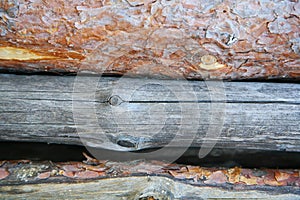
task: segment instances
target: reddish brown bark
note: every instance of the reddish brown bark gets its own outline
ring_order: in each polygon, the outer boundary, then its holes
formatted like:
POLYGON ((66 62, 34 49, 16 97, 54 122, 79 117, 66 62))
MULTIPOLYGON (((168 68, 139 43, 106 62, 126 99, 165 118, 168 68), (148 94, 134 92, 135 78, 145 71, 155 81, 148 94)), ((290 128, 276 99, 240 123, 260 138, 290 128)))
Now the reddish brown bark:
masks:
POLYGON ((226 0, 222 1, 190 0, 178 1, 156 0, 134 0, 112 1, 108 0, 96 1, 91 0, 85 1, 73 0, 69 1, 57 0, 42 1, 34 0, 5 0, 0 3, 0 48, 1 68, 34 71, 72 72, 85 71, 97 73, 141 75, 164 77, 198 79, 204 78, 243 79, 261 78, 265 79, 276 78, 291 78, 300 79, 300 57, 299 53, 300 33, 300 6, 298 1, 285 0, 281 1, 234 1, 226 0), (219 68, 203 68, 201 58, 205 55, 214 55, 219 68), (6 49, 12 46, 16 49, 6 49))
POLYGON ((42 162, 32 162, 28 160, 21 160, 19 161, 2 161, 0 168, 0 185, 5 185, 9 183, 38 183, 46 179, 50 182, 53 182, 58 180, 63 181, 71 180, 65 178, 70 178, 74 180, 83 179, 89 180, 97 178, 120 177, 138 175, 156 175, 172 177, 178 180, 184 180, 196 185, 233 184, 243 186, 247 185, 266 186, 291 186, 300 187, 299 169, 251 169, 235 167, 233 168, 210 168, 197 166, 173 164, 170 164, 159 161, 143 161, 139 160, 128 162, 122 162, 100 161, 96 163, 89 163, 88 161, 80 162, 66 162, 62 163, 42 162))

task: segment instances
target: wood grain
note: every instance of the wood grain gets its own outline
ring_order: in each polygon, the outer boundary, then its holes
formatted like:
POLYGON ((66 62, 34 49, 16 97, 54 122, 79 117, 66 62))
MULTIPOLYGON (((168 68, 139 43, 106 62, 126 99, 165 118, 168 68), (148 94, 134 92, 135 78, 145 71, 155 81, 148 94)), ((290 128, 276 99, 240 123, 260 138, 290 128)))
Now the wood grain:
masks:
POLYGON ((31 76, 4 74, 0 74, 0 113, 0 140, 5 141, 25 141, 84 145, 125 151, 161 147, 171 142, 174 147, 184 147, 189 141, 193 147, 208 146, 216 143, 216 147, 265 150, 288 151, 300 152, 300 123, 300 85, 288 83, 232 82, 221 82, 170 80, 119 78, 88 76, 43 76, 35 75, 31 76), (209 133, 210 127, 214 131, 221 131, 209 133))
MULTIPOLYGON (((280 192, 280 188, 273 187, 268 189, 264 188, 260 189, 240 190, 225 189, 220 187, 199 186, 195 186, 170 179, 171 178, 142 176, 140 177, 134 177, 112 178, 85 182, 71 183, 58 183, 36 184, 15 185, 9 186, 1 186, 0 190, 2 198, 9 199, 21 199, 19 198, 42 199, 65 198, 65 197, 78 199, 101 199, 106 200, 131 199, 138 200, 149 197, 153 197, 165 200, 176 199, 176 200, 185 199, 191 199, 200 200, 208 198, 218 199, 231 198, 264 199, 274 199, 293 200, 299 198, 299 194, 280 192)), ((290 192, 296 192, 297 188, 290 188, 290 192)))

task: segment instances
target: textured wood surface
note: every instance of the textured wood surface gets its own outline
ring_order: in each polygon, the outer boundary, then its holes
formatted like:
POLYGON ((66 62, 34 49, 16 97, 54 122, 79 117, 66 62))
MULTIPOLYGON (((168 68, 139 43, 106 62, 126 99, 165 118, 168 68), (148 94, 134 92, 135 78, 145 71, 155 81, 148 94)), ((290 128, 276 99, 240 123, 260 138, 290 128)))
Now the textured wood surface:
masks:
POLYGON ((100 180, 87 182, 69 183, 29 184, 25 185, 3 186, 0 188, 1 198, 8 199, 52 199, 56 198, 85 199, 121 200, 126 199, 138 200, 149 199, 152 197, 164 200, 176 200, 189 199, 200 200, 209 198, 216 199, 222 199, 226 198, 235 199, 271 199, 294 200, 299 198, 299 194, 279 193, 273 188, 267 191, 253 190, 246 191, 234 190, 230 190, 214 187, 199 187, 182 183, 169 178, 159 177, 150 177, 145 176, 141 177, 136 177, 114 178, 100 180))
POLYGON ((0 69, 4 70, 24 72, 70 72, 87 71, 91 73, 102 73, 118 75, 123 74, 138 76, 148 76, 195 79, 231 79, 235 80, 246 79, 299 79, 300 75, 299 34, 299 26, 300 4, 298 0, 285 0, 281 1, 263 0, 234 0, 215 1, 197 0, 172 1, 162 0, 119 0, 87 1, 73 0, 69 1, 59 0, 40 1, 36 0, 5 0, 0 2, 0 69), (210 60, 202 57, 206 55, 211 55, 210 60))
POLYGON ((67 199, 122 199, 134 200, 153 199, 165 200, 178 199, 245 199, 298 199, 300 194, 299 187, 300 181, 298 169, 249 169, 236 167, 232 168, 207 168, 198 166, 171 164, 158 161, 152 161, 136 160, 129 162, 120 162, 102 161, 91 158, 83 162, 70 162, 58 163, 46 161, 40 162, 33 162, 28 160, 0 161, 0 185, 1 199, 67 199))
POLYGON ((56 143, 75 144, 98 147, 127 151, 163 146, 172 141, 172 145, 176 147, 183 147, 187 145, 196 147, 216 144, 216 147, 225 148, 256 149, 261 150, 300 151, 300 123, 300 85, 287 83, 231 82, 214 82, 143 79, 80 76, 75 77, 67 76, 29 76, 5 74, 0 74, 0 81, 0 133, 0 140, 5 141, 26 141, 56 143))

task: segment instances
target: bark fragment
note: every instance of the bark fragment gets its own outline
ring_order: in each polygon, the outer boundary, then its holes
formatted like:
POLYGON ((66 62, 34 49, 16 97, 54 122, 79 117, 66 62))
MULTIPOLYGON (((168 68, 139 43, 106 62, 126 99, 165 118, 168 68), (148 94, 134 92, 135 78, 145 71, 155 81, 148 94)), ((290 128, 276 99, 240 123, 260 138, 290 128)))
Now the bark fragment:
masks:
MULTIPOLYGON (((87 180, 112 177, 120 177, 137 175, 162 176, 172 177, 175 179, 186 181, 188 183, 196 185, 228 185, 232 184, 237 187, 246 185, 253 186, 288 186, 299 187, 299 183, 300 179, 299 174, 299 169, 250 169, 237 167, 225 169, 224 168, 193 166, 190 165, 174 164, 158 161, 154 161, 134 160, 135 161, 119 162, 107 161, 105 164, 103 163, 96 166, 94 165, 88 165, 83 162, 64 162, 56 163, 44 161, 42 162, 29 162, 25 163, 19 162, 16 166, 16 161, 6 161, 4 165, 0 169, 1 180, 0 181, 0 185, 14 184, 37 183, 46 180, 48 183, 58 181, 63 182, 69 180, 75 180, 85 179, 87 180), (94 168, 101 168, 100 171, 90 169, 89 167, 94 168), (62 178, 64 177, 69 179, 62 178)), ((248 187, 244 187, 245 191, 248 187)))

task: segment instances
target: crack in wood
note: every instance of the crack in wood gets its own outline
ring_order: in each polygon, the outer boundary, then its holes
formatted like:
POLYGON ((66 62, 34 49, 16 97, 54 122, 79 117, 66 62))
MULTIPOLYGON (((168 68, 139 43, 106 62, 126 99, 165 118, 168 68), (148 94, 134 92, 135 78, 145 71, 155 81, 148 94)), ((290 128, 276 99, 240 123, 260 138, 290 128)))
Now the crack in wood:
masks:
MULTIPOLYGON (((196 138, 191 146, 197 147, 201 146, 208 127, 217 123, 210 123, 212 115, 217 121, 221 114, 219 110, 212 112, 210 107, 220 104, 226 104, 226 109, 224 113, 224 122, 221 135, 218 140, 217 147, 253 149, 282 150, 299 152, 300 141, 298 135, 300 129, 298 121, 300 112, 299 102, 300 96, 300 85, 291 83, 236 82, 223 82, 226 95, 220 99, 212 98, 205 82, 199 81, 165 80, 152 80, 153 84, 149 84, 143 79, 121 78, 102 77, 94 92, 90 88, 96 83, 90 83, 84 80, 94 80, 88 77, 77 85, 82 91, 73 93, 75 77, 67 76, 43 76, 35 75, 31 76, 7 74, 0 74, 0 95, 4 98, 0 99, 0 109, 1 113, 0 122, 0 140, 7 141, 29 141, 71 144, 81 144, 81 137, 90 141, 88 145, 94 142, 101 147, 101 138, 110 135, 111 139, 116 146, 117 151, 119 144, 131 147, 127 149, 158 148, 164 146, 177 134, 182 134, 184 137, 174 143, 179 147, 184 139, 191 138, 190 132, 197 128, 196 138), (79 124, 83 131, 91 132, 79 136, 77 132, 78 124, 74 120, 74 110, 73 103, 78 105, 79 120, 84 120, 79 124), (116 101, 111 99, 114 95, 118 95, 116 101), (101 127, 100 131, 94 128, 101 127), (188 91, 193 91, 191 95, 188 91)), ((217 138, 207 138, 207 143, 214 142, 217 138)))

